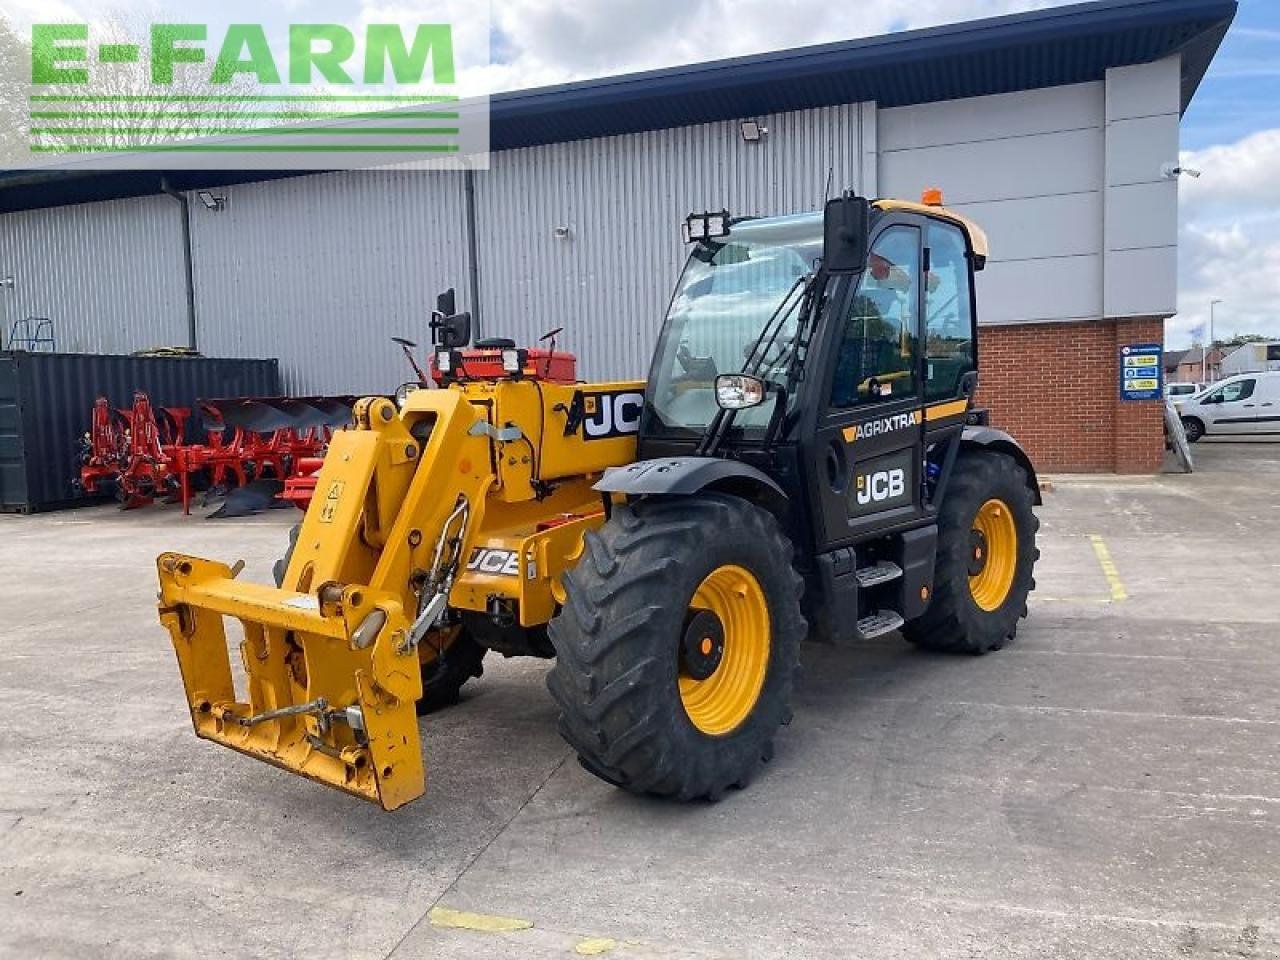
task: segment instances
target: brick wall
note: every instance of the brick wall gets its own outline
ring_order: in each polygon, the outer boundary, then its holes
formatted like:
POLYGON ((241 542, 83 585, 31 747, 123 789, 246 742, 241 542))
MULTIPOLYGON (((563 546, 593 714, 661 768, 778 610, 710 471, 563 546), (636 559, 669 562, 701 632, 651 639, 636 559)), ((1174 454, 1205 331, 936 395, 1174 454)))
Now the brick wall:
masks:
POLYGON ((1160 469, 1164 455, 1162 401, 1128 402, 1119 400, 1119 348, 1128 343, 1163 342, 1163 321, 1156 319, 988 326, 981 328, 979 405, 991 408, 991 424, 1010 433, 1025 447, 1039 472, 1088 472, 1155 473, 1160 469))

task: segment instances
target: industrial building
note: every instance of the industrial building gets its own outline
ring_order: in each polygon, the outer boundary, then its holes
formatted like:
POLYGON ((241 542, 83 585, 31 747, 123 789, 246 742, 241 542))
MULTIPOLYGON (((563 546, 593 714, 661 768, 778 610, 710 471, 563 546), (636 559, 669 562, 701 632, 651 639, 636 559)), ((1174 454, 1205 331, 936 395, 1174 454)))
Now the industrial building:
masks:
POLYGON ((470 172, 356 171, 305 175, 22 172, 0 175, 0 327, 7 339, 15 323, 47 317, 59 352, 114 353, 190 343, 209 356, 278 358, 285 388, 295 393, 390 392, 408 373, 391 335, 427 340, 425 321, 436 292, 452 285, 484 333, 530 343, 555 326, 585 378, 642 377, 684 252, 678 225, 689 211, 728 208, 735 217, 817 209, 832 189, 915 199, 925 187, 941 188, 947 204, 982 223, 992 250, 977 287, 983 338, 980 397, 995 423, 1018 436, 1044 471, 1157 471, 1163 454, 1161 404, 1120 399, 1119 358, 1123 346, 1163 342, 1163 321, 1176 311, 1178 125, 1235 12, 1234 0, 1105 0, 1012 16, 493 96, 490 170, 470 172))

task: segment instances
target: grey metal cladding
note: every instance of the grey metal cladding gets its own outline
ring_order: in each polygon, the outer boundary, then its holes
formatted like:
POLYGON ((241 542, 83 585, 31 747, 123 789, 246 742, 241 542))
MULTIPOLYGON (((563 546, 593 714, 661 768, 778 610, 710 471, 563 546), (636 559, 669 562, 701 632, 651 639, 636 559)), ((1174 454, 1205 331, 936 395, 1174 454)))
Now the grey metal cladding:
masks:
POLYGON ((184 345, 188 338, 180 205, 167 195, 25 211, 0 216, 0 282, 11 277, 14 284, 0 286, 0 329, 7 349, 14 322, 31 316, 52 320, 59 352, 119 354, 161 346, 184 345))

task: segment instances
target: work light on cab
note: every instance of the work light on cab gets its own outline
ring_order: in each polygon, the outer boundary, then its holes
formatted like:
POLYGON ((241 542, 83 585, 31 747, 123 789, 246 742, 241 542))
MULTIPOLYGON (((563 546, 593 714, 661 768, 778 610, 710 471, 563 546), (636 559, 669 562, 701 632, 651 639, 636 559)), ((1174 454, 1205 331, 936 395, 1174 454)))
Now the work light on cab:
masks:
POLYGON ((722 238, 730 234, 730 215, 727 209, 716 212, 693 213, 689 215, 682 225, 682 236, 685 243, 689 243, 722 238))

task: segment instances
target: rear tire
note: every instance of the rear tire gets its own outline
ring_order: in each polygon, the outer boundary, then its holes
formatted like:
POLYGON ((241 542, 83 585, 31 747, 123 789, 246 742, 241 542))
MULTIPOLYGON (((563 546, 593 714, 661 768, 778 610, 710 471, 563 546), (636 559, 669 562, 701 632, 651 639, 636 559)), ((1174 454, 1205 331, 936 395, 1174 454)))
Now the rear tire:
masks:
POLYGON ((1011 456, 992 452, 967 452, 959 456, 940 510, 933 596, 924 614, 903 626, 904 637, 923 649, 953 653, 983 654, 1000 648, 1015 635, 1018 621, 1027 614, 1027 598, 1034 588, 1033 567, 1040 554, 1034 543, 1039 522, 1033 511, 1034 500, 1026 472, 1011 456))
POLYGON ((700 495, 617 506, 605 526, 586 535, 582 561, 563 578, 567 601, 548 629, 558 659, 546 682, 561 711, 559 730, 589 772, 628 791, 687 799, 717 799, 730 786, 744 786, 773 753, 773 739, 779 726, 790 721, 790 699, 800 643, 807 632, 799 603, 803 583, 792 567, 793 548, 771 514, 739 498, 712 492, 700 495))
POLYGON ((1182 419, 1182 424, 1186 438, 1189 443, 1196 443, 1205 435, 1205 428, 1203 422, 1196 418, 1192 417, 1187 417, 1182 419))

